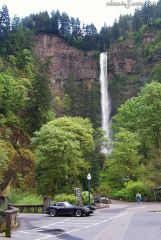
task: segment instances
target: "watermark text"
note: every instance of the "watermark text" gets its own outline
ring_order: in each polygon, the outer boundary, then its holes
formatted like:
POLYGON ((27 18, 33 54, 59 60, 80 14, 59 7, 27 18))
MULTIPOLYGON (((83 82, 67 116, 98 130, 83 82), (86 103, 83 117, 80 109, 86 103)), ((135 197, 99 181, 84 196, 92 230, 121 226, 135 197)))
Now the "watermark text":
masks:
MULTIPOLYGON (((117 0, 119 1, 115 0, 110 0, 106 2, 106 6, 122 6, 128 9, 131 7, 142 7, 145 3, 146 2, 137 1, 129 0, 123 1, 125 0, 117 0)), ((156 5, 158 3, 154 1, 148 1, 146 4, 150 6, 152 5, 156 5)))

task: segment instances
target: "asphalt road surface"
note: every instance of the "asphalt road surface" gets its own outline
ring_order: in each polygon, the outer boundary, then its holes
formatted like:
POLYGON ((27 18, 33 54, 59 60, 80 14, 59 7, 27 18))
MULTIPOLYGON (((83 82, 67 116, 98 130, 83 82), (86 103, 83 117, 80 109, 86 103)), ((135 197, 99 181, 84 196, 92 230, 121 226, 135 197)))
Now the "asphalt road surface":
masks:
MULTIPOLYGON (((12 232, 12 239, 17 240, 76 240, 161 240, 161 203, 153 204, 155 203, 146 203, 138 206, 134 203, 122 203, 113 201, 109 208, 100 209, 95 211, 93 215, 86 217, 50 217, 45 214, 19 214, 18 219, 20 224, 18 228, 12 232)), ((1 240, 8 239, 0 235, 1 240)))

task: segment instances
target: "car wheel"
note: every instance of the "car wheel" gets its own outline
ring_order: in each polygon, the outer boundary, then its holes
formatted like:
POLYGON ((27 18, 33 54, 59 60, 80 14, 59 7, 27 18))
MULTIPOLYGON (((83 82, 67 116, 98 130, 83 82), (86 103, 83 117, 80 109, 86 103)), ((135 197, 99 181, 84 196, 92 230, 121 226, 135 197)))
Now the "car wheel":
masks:
POLYGON ((78 210, 76 210, 75 214, 77 217, 81 217, 82 216, 82 212, 79 208, 78 210))
POLYGON ((54 209, 53 208, 50 212, 50 216, 55 217, 56 215, 56 210, 54 209))

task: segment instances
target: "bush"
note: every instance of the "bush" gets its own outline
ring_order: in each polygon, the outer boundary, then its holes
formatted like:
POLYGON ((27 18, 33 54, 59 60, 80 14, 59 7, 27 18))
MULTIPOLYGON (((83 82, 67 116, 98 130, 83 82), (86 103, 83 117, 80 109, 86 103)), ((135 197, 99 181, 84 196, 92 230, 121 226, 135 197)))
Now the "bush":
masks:
MULTIPOLYGON (((77 204, 78 202, 78 201, 77 197, 73 194, 59 194, 55 196, 54 200, 55 202, 59 202, 66 201, 72 204, 77 204)), ((88 203, 88 191, 83 191, 82 193, 82 197, 83 205, 87 205, 88 203)), ((94 203, 93 196, 94 195, 90 194, 90 203, 92 204, 94 203)))
POLYGON ((126 200, 135 201, 135 197, 137 192, 140 192, 143 198, 146 197, 147 199, 151 199, 152 198, 152 194, 150 188, 151 190, 151 184, 150 182, 134 181, 130 181, 125 184, 125 188, 123 188, 120 190, 116 192, 115 192, 113 196, 116 198, 126 200))
MULTIPOLYGON (((83 191, 82 194, 83 205, 87 205, 89 201, 89 198, 88 191, 83 191)), ((90 194, 90 204, 94 204, 94 201, 93 196, 94 195, 90 194)))
POLYGON ((66 201, 72 204, 76 204, 78 202, 77 197, 73 194, 59 194, 55 196, 54 200, 55 202, 59 202, 66 201))
POLYGON ((43 197, 34 193, 26 192, 24 193, 23 194, 21 189, 14 189, 10 192, 9 197, 9 202, 13 204, 42 204, 43 202, 43 197))
POLYGON ((117 199, 124 200, 131 200, 129 198, 129 194, 127 190, 127 189, 124 188, 118 191, 114 192, 112 196, 117 199))

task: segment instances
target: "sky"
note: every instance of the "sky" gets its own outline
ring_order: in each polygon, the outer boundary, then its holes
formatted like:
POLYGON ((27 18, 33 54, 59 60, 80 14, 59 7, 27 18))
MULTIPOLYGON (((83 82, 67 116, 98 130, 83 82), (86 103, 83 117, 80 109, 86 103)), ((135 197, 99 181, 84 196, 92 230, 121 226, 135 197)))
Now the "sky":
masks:
POLYGON ((13 17, 15 15, 21 18, 27 16, 32 13, 38 13, 41 11, 48 11, 50 14, 52 10, 56 10, 58 9, 61 13, 64 12, 68 13, 68 15, 74 17, 78 17, 82 23, 88 24, 93 23, 96 27, 98 32, 105 22, 107 26, 108 26, 113 24, 114 20, 119 18, 120 14, 124 15, 127 14, 133 14, 135 10, 138 6, 138 2, 139 3, 143 4, 144 0, 0 0, 0 9, 3 5, 7 5, 9 12, 10 17, 13 17), (121 4, 127 6, 117 6, 121 4), (114 4, 116 6, 110 6, 114 4), (137 6, 132 6, 136 4, 137 6))

